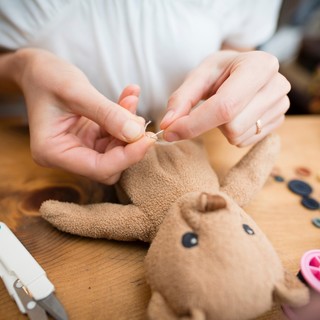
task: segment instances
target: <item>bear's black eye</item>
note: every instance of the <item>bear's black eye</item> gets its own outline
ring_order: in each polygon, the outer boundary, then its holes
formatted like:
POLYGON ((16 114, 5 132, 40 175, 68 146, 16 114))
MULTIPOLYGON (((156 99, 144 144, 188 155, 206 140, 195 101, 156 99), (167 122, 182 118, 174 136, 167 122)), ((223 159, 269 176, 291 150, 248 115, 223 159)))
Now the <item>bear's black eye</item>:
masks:
POLYGON ((247 234, 252 235, 256 234, 255 233, 253 229, 248 225, 246 224, 241 225, 243 226, 243 228, 247 234))
POLYGON ((189 248, 193 247, 197 245, 198 245, 198 235, 192 232, 188 232, 184 234, 182 238, 182 243, 184 247, 189 248))

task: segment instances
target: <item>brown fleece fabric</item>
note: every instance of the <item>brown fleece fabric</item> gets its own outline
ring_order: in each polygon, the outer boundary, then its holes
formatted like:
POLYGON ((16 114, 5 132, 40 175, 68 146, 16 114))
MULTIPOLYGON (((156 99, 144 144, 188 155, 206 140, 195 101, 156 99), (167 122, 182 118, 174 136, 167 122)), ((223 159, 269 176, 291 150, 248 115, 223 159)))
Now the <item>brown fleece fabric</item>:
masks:
POLYGON ((241 320, 252 319, 270 309, 274 300, 294 306, 305 305, 309 300, 309 291, 294 277, 288 278, 274 249, 271 244, 253 220, 241 208, 261 189, 271 171, 276 156, 279 151, 279 138, 275 135, 270 135, 253 147, 248 153, 226 176, 220 189, 218 180, 208 161, 203 146, 197 141, 183 141, 171 144, 165 143, 156 143, 143 160, 125 171, 117 185, 119 199, 122 204, 105 203, 86 205, 80 205, 55 201, 46 201, 41 207, 42 216, 59 229, 68 232, 84 236, 121 240, 139 240, 152 242, 145 261, 146 275, 152 291, 152 296, 148 309, 148 319, 166 320, 177 319, 241 320))

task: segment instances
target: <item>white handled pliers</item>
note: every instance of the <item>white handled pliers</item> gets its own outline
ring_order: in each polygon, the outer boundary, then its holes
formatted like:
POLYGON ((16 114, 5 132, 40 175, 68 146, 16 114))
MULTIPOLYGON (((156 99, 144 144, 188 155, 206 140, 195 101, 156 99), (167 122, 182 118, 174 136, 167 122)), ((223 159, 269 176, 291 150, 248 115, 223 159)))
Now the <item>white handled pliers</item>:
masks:
POLYGON ((43 320, 48 319, 47 313, 51 315, 54 319, 61 320, 67 320, 68 318, 64 308, 54 294, 54 286, 47 277, 46 273, 43 269, 32 256, 7 226, 7 225, 0 221, 0 275, 10 295, 16 302, 21 312, 26 313, 31 320, 43 320))

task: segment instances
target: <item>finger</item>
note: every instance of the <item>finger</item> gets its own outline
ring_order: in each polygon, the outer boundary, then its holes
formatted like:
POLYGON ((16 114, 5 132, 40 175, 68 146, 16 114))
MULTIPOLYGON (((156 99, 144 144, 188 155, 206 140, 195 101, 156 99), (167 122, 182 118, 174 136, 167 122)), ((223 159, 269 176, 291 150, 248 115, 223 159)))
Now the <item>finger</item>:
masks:
MULTIPOLYGON (((224 122, 230 121, 233 117, 246 107, 249 103, 256 95, 260 90, 269 84, 274 85, 274 77, 278 74, 279 64, 276 58, 264 52, 250 52, 239 56, 231 66, 229 76, 221 85, 217 90, 215 97, 212 101, 217 107, 222 106, 224 113, 227 117, 224 122)), ((278 77, 279 78, 284 79, 283 75, 278 77)), ((270 94, 273 96, 274 92, 270 94)))
POLYGON ((222 132, 231 143, 245 133, 258 119, 262 117, 264 113, 268 112, 274 117, 286 113, 290 104, 289 100, 286 94, 290 91, 290 83, 280 74, 276 74, 271 81, 267 83, 267 85, 263 87, 244 109, 232 120, 226 124, 219 126, 222 132))
MULTIPOLYGON (((125 88, 119 98, 118 103, 124 108, 134 114, 136 114, 136 112, 138 104, 140 91, 140 87, 136 85, 130 85, 125 88)), ((107 135, 107 133, 104 129, 100 127, 101 136, 103 136, 103 137, 107 135)), ((137 120, 139 120, 144 126, 145 122, 142 117, 138 117, 137 120)), ((119 145, 123 145, 126 143, 119 143, 119 145)))
POLYGON ((89 178, 104 183, 108 183, 110 177, 115 176, 142 159, 147 151, 156 141, 147 137, 143 137, 137 141, 123 146, 118 146, 103 154, 89 148, 78 146, 57 152, 56 150, 52 149, 47 157, 49 160, 47 164, 52 164, 66 170, 89 178), (77 158, 77 162, 73 160, 77 158))
POLYGON ((129 111, 135 115, 136 111, 138 104, 140 92, 140 87, 137 85, 129 85, 124 89, 119 98, 118 102, 121 106, 129 111))
POLYGON ((219 126, 229 121, 231 121, 236 114, 231 115, 230 111, 232 108, 228 101, 222 102, 221 96, 215 95, 210 98, 191 111, 190 113, 181 117, 177 119, 166 128, 164 134, 164 139, 168 141, 174 141, 182 139, 187 139, 196 137, 205 132, 211 129, 219 126), (225 103, 225 105, 221 104, 225 103))
POLYGON ((233 123, 229 123, 221 126, 219 128, 226 137, 230 143, 234 145, 238 145, 256 133, 256 123, 259 118, 264 125, 270 123, 280 117, 286 113, 288 109, 290 104, 289 100, 287 96, 285 96, 268 108, 266 108, 263 114, 254 111, 250 114, 249 110, 244 110, 234 121, 233 123))
POLYGON ((166 129, 172 122, 181 117, 189 114, 190 110, 199 103, 206 91, 207 87, 208 79, 206 73, 201 70, 197 72, 192 72, 189 76, 179 88, 170 97, 168 101, 167 107, 167 111, 165 115, 160 124, 160 129, 166 129))
POLYGON ((202 100, 214 94, 221 83, 227 78, 228 74, 226 71, 228 65, 238 54, 237 52, 225 51, 221 55, 221 52, 208 57, 195 69, 190 73, 182 84, 170 97, 168 101, 167 110, 166 114, 160 124, 160 129, 165 129, 174 121, 181 117, 190 113, 191 109, 197 105, 202 100))
POLYGON ((97 139, 93 149, 100 153, 105 153, 111 149, 118 146, 125 146, 127 143, 117 139, 109 135, 106 136, 99 139, 97 139))
MULTIPOLYGON (((183 84, 170 98, 168 104, 168 111, 161 123, 161 128, 165 129, 176 119, 189 113, 192 107, 194 107, 199 101, 210 93, 212 94, 217 93, 215 99, 211 99, 210 105, 220 106, 227 111, 222 110, 222 122, 227 115, 226 123, 228 119, 228 115, 236 114, 241 111, 252 98, 278 70, 279 64, 276 58, 271 55, 264 52, 254 51, 238 55, 234 60, 234 55, 228 56, 222 59, 218 57, 214 63, 206 64, 192 72, 183 84), (226 64, 226 60, 229 64, 222 71, 220 65, 226 64), (208 73, 208 67, 213 69, 208 73)), ((202 104, 203 107, 207 104, 202 104)))
POLYGON ((274 131, 276 129, 281 126, 285 119, 285 117, 286 116, 282 115, 281 116, 268 123, 262 127, 262 129, 261 133, 252 135, 247 139, 237 145, 239 147, 246 147, 250 145, 254 144, 261 140, 270 133, 274 131))
MULTIPOLYGON (((115 138, 107 133, 104 129, 100 128, 100 134, 101 138, 96 142, 96 146, 95 150, 99 152, 106 152, 111 149, 117 146, 123 146, 127 143, 125 142, 115 138)), ((131 95, 123 98, 119 103, 122 107, 126 109, 132 113, 135 113, 138 103, 138 97, 133 95, 131 95)), ((145 122, 143 118, 139 117, 138 121, 139 119, 144 126, 145 122)))
MULTIPOLYGON (((285 96, 275 103, 274 107, 266 106, 268 107, 262 107, 258 104, 254 103, 248 109, 245 109, 229 123, 219 126, 219 127, 230 143, 237 145, 239 136, 241 136, 246 133, 249 128, 260 118, 262 112, 268 113, 272 116, 284 114, 288 110, 290 103, 288 97, 285 96)), ((199 127, 196 122, 203 117, 202 111, 197 109, 192 111, 190 115, 182 117, 169 126, 164 133, 164 139, 168 141, 176 141, 182 139, 186 139, 195 137, 211 129, 214 122, 218 123, 217 118, 209 119, 208 117, 203 119, 202 127, 199 127)))
POLYGON ((241 61, 235 60, 230 68, 230 74, 212 97, 208 99, 190 112, 188 116, 183 116, 172 123, 166 128, 165 139, 172 142, 172 138, 180 139, 191 138, 220 125, 231 121, 235 116, 241 112, 244 108, 253 98, 257 93, 272 77, 277 71, 278 67, 277 60, 269 55, 263 54, 261 59, 251 59, 252 55, 246 54, 244 58, 241 54, 241 61), (268 68, 265 68, 268 58, 268 68))
POLYGON ((121 104, 120 102, 126 97, 129 96, 134 96, 139 97, 140 93, 140 87, 138 85, 134 84, 129 84, 131 85, 126 86, 122 92, 118 100, 118 103, 121 104))
MULTIPOLYGON (((136 113, 137 105, 138 107, 139 98, 135 96, 128 96, 124 98, 118 103, 122 106, 122 107, 134 114, 136 113)), ((140 121, 141 117, 138 117, 139 121, 140 121)))
POLYGON ((75 85, 71 85, 64 94, 65 104, 71 106, 71 110, 69 112, 84 116, 99 124, 102 127, 111 135, 123 141, 130 142, 135 141, 143 136, 145 132, 144 127, 144 121, 142 118, 138 117, 119 105, 109 100, 88 83, 82 83, 75 85))
POLYGON ((111 176, 104 181, 102 182, 107 185, 112 185, 116 183, 120 178, 121 177, 121 173, 118 173, 116 174, 112 176, 111 176))
POLYGON ((104 153, 105 153, 111 150, 116 147, 121 146, 125 146, 126 144, 126 143, 120 140, 114 138, 105 146, 104 153))

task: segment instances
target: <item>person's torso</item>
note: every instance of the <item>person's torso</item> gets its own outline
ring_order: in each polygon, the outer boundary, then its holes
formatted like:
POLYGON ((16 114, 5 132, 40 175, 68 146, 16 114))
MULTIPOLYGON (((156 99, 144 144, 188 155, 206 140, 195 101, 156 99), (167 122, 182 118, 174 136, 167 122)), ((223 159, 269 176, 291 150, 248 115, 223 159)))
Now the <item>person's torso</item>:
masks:
POLYGON ((129 84, 134 83, 141 86, 141 93, 138 112, 149 119, 157 118, 159 110, 164 111, 169 96, 183 81, 189 71, 195 67, 208 55, 219 49, 221 42, 223 21, 214 13, 222 11, 215 8, 215 1, 184 0, 145 1, 126 1, 122 0, 106 1, 85 1, 71 2, 40 34, 30 45, 45 48, 70 61, 84 71, 93 85, 111 100, 116 101, 124 87, 129 84))
POLYGON ((124 87, 130 84, 135 83, 141 86, 141 94, 137 111, 148 120, 157 119, 159 110, 163 112, 170 94, 181 85, 187 74, 206 57, 219 49, 224 40, 236 46, 248 46, 255 45, 270 35, 275 25, 276 13, 280 0, 109 0, 29 0, 25 2, 18 0, 0 0, 0 26, 5 31, 0 37, 0 46, 14 49, 27 46, 44 48, 76 65, 86 74, 93 85, 108 98, 116 102, 124 87))

